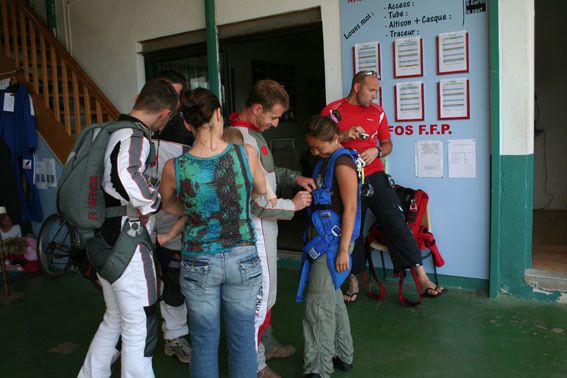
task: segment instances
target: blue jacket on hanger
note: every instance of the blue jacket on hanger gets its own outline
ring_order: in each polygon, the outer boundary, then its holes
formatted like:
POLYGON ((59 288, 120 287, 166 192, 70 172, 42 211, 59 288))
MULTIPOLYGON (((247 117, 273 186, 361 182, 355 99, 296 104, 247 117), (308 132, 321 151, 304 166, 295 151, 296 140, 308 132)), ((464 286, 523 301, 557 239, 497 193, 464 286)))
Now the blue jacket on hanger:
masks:
POLYGON ((35 118, 31 98, 25 85, 15 84, 0 92, 0 136, 10 149, 12 159, 11 163, 17 178, 17 185, 22 213, 22 221, 43 221, 43 216, 39 195, 34 183, 34 171, 35 165, 33 153, 37 147, 37 136, 35 118))

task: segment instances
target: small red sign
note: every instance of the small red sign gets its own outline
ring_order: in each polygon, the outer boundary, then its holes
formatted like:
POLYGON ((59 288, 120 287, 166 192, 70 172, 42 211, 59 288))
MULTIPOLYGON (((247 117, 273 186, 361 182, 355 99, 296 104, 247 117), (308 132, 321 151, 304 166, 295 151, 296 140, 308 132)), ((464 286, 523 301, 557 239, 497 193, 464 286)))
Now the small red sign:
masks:
POLYGON ((262 146, 261 149, 263 155, 268 155, 268 150, 266 146, 262 146))

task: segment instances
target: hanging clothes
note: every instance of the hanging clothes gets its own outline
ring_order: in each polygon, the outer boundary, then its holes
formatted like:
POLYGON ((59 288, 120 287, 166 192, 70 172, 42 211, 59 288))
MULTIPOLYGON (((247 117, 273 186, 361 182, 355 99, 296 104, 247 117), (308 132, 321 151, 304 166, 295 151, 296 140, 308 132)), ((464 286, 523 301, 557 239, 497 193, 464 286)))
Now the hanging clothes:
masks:
POLYGON ((42 222, 43 216, 39 195, 34 183, 34 168, 35 164, 33 154, 37 146, 37 136, 35 118, 32 101, 27 88, 17 83, 0 92, 0 138, 10 147, 12 167, 16 175, 16 183, 20 201, 21 215, 22 222, 31 221, 42 222))

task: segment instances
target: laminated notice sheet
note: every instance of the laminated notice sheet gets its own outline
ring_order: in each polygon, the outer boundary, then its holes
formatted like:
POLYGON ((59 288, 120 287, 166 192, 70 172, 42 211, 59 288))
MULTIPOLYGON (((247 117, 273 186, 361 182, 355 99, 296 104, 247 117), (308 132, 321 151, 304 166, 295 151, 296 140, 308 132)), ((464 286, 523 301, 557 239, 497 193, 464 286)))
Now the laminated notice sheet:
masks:
POLYGON ((395 112, 395 117, 396 121, 420 121, 424 120, 424 115, 423 82, 405 82, 396 84, 394 88, 395 112))
POLYGON ((414 37, 412 38, 404 38, 396 39, 393 44, 394 62, 394 78, 414 77, 423 76, 423 56, 422 41, 421 37, 414 37))
POLYGON ((469 119, 470 117, 469 80, 464 78, 456 78, 458 79, 441 80, 438 84, 438 118, 442 120, 451 119, 469 119))
POLYGON ((368 43, 355 44, 354 49, 354 72, 355 74, 361 70, 372 71, 376 72, 379 79, 381 76, 380 45, 380 43, 376 42, 370 42, 368 43))
POLYGON ((468 33, 465 31, 455 31, 457 32, 442 33, 437 36, 437 68, 438 74, 460 73, 469 72, 469 58, 468 33))

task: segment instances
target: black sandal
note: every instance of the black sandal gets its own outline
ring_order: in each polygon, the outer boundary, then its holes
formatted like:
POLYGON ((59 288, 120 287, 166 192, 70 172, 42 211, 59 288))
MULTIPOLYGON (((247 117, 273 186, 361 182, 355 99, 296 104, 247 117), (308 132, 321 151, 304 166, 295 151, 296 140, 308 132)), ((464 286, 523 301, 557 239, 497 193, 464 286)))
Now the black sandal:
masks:
POLYGON ((444 289, 442 291, 437 293, 438 294, 433 294, 430 292, 434 292, 438 290, 439 288, 439 286, 434 286, 436 287, 429 287, 424 290, 421 294, 420 296, 423 298, 429 298, 434 299, 444 294, 447 290, 446 288, 442 288, 444 289))
POLYGON ((346 297, 344 301, 348 304, 351 304, 357 301, 359 293, 359 291, 354 292, 350 290, 347 290, 344 294, 343 292, 343 296, 346 297), (345 300, 348 298, 350 300, 345 300))

